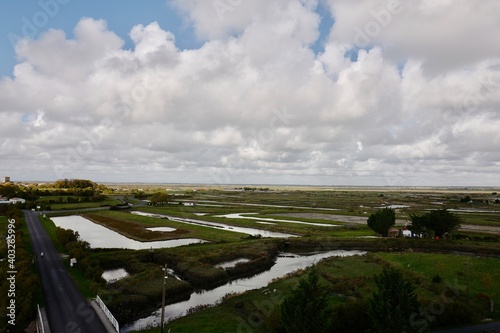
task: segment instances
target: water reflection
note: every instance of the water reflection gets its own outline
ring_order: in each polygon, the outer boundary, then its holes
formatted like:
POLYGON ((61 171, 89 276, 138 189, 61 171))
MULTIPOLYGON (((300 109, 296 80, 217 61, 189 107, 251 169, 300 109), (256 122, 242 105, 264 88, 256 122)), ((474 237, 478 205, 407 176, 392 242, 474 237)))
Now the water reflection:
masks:
POLYGON ((137 241, 126 237, 114 231, 93 222, 80 216, 64 216, 62 217, 53 217, 52 220, 56 226, 66 229, 70 229, 78 232, 81 239, 88 242, 92 248, 120 248, 138 250, 144 249, 167 248, 206 242, 205 240, 191 238, 170 240, 163 241, 143 242, 137 241))
POLYGON ((181 218, 173 216, 136 211, 133 211, 132 214, 156 218, 167 219, 176 222, 218 229, 242 233, 252 235, 260 235, 261 237, 278 238, 297 237, 296 235, 269 231, 260 229, 244 227, 240 227, 218 223, 186 218, 181 218))
MULTIPOLYGON (((311 255, 305 255, 301 256, 292 254, 284 254, 277 258, 276 264, 269 270, 249 278, 235 280, 215 289, 208 291, 204 291, 192 294, 189 300, 169 305, 165 307, 165 318, 166 320, 178 317, 185 316, 188 309, 196 306, 208 304, 214 304, 224 296, 230 293, 241 293, 248 290, 257 289, 267 286, 272 280, 282 277, 291 272, 308 267, 316 263, 322 259, 334 256, 347 256, 362 255, 366 253, 362 251, 346 251, 336 250, 323 253, 318 253, 311 255)), ((161 308, 147 317, 139 320, 131 324, 123 327, 122 332, 127 332, 144 328, 151 324, 160 322, 161 308)))
POLYGON ((249 215, 258 214, 256 213, 232 213, 230 214, 220 215, 216 217, 221 217, 235 219, 250 219, 260 221, 260 222, 256 222, 263 224, 267 222, 262 222, 263 221, 267 221, 275 223, 277 222, 301 224, 308 225, 324 227, 338 227, 338 225, 321 223, 307 222, 298 221, 294 220, 279 219, 271 218, 258 217, 248 216, 249 215))

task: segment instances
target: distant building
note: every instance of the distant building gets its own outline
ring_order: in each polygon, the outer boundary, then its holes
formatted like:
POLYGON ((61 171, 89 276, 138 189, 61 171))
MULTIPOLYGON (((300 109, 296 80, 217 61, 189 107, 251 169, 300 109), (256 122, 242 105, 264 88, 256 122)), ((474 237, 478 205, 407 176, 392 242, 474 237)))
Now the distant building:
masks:
POLYGON ((5 175, 2 179, 2 183, 9 183, 11 182, 10 177, 6 176, 5 175))
POLYGON ((25 199, 19 198, 12 198, 8 201, 12 204, 20 203, 24 204, 26 201, 25 199))
POLYGON ((396 228, 390 228, 388 231, 388 237, 393 237, 393 238, 401 236, 400 235, 400 230, 396 228))

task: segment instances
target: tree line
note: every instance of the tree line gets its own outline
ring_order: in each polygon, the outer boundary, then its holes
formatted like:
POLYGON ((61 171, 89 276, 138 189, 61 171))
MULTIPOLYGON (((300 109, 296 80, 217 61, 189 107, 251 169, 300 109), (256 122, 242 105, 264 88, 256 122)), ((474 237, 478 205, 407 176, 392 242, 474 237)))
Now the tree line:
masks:
MULTIPOLYGON (((459 228, 462 222, 461 218, 457 215, 445 209, 441 209, 439 210, 434 210, 421 214, 410 213, 410 224, 407 228, 412 232, 419 237, 429 236, 433 236, 438 238, 442 238, 448 235, 455 230, 459 228)), ((390 208, 383 208, 370 215, 367 221, 368 227, 383 237, 387 237, 391 228, 395 225, 396 219, 396 215, 394 210, 390 208)))

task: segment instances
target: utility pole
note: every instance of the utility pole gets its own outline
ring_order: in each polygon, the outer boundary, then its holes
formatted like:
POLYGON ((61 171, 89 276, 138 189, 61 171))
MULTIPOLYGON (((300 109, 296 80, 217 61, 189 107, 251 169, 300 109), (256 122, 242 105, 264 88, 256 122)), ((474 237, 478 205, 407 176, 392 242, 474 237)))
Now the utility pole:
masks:
POLYGON ((164 324, 165 306, 165 298, 166 288, 167 270, 167 265, 166 263, 163 269, 164 273, 163 280, 163 285, 162 302, 161 321, 161 333, 164 333, 164 324))

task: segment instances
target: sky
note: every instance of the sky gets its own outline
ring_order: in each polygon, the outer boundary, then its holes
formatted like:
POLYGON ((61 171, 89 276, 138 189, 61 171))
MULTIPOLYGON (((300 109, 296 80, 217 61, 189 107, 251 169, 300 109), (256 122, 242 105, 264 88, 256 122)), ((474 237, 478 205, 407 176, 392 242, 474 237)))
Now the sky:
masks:
POLYGON ((106 0, 51 0, 23 1, 5 0, 0 2, 0 173, 15 180, 53 181, 64 178, 85 178, 100 182, 206 183, 217 184, 274 184, 384 186, 500 186, 500 2, 496 0, 177 0, 106 0))

